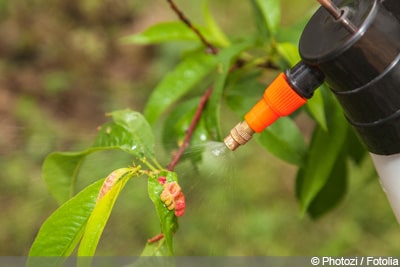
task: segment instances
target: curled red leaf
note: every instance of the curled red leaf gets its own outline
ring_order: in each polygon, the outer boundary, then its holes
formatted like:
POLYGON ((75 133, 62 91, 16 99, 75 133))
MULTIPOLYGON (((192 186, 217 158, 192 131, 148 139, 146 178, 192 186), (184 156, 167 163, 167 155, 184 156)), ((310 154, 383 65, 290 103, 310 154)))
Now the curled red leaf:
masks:
POLYGON ((179 217, 183 215, 185 210, 185 200, 183 192, 182 193, 181 188, 177 182, 171 182, 169 183, 164 183, 164 189, 161 193, 160 197, 161 201, 165 204, 169 211, 170 210, 175 210, 175 215, 179 217))

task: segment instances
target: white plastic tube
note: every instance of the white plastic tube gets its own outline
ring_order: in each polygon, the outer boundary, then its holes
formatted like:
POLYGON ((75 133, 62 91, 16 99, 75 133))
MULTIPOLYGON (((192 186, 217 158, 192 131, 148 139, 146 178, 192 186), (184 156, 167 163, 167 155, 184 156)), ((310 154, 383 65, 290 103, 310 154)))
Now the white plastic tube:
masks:
POLYGON ((371 156, 378 174, 379 174, 382 187, 387 196, 398 222, 400 223, 400 154, 390 155, 386 156, 373 154, 371 152, 371 156))

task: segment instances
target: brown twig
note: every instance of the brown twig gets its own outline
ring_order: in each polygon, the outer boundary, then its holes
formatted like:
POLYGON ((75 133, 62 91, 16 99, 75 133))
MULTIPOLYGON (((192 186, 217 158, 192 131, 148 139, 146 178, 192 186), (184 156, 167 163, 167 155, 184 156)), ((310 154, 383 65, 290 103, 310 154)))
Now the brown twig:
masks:
POLYGON ((198 37, 201 41, 207 48, 208 51, 212 54, 217 54, 219 50, 218 49, 217 47, 216 47, 208 41, 207 40, 204 36, 191 22, 178 7, 174 2, 173 0, 167 0, 171 7, 174 12, 178 15, 179 19, 193 31, 198 37))
POLYGON ((189 127, 186 133, 186 134, 185 138, 183 142, 180 146, 178 151, 174 156, 167 168, 169 171, 173 171, 175 167, 178 163, 185 150, 189 145, 190 140, 193 133, 200 119, 207 102, 211 95, 214 87, 210 87, 203 95, 199 103, 196 111, 189 127))

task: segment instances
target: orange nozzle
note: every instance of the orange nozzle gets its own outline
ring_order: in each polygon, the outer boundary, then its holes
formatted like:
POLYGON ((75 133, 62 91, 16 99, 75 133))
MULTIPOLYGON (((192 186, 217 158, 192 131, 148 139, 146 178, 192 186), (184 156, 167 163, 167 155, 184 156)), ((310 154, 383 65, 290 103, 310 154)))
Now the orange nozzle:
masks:
POLYGON ((296 93, 287 82, 285 73, 281 73, 267 88, 264 93, 263 97, 245 116, 245 120, 251 129, 258 133, 262 131, 280 117, 289 115, 300 107, 306 103, 306 99, 296 93))

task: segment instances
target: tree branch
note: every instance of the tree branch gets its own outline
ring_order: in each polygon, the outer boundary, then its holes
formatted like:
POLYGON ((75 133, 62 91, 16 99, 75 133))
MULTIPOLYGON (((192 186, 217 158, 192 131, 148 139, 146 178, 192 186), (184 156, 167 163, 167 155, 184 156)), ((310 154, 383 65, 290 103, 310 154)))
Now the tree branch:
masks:
POLYGON ((217 47, 216 47, 208 41, 207 40, 204 36, 191 22, 185 15, 178 7, 174 2, 173 0, 167 0, 167 1, 174 12, 178 15, 179 19, 189 27, 198 37, 205 46, 206 46, 209 53, 213 54, 217 54, 219 50, 218 49, 217 47))
POLYGON ((194 116, 188 129, 185 138, 178 151, 174 156, 167 169, 170 171, 173 171, 176 165, 177 165, 185 150, 189 145, 190 140, 193 133, 200 119, 207 102, 211 95, 214 87, 210 87, 204 94, 200 100, 194 116))

